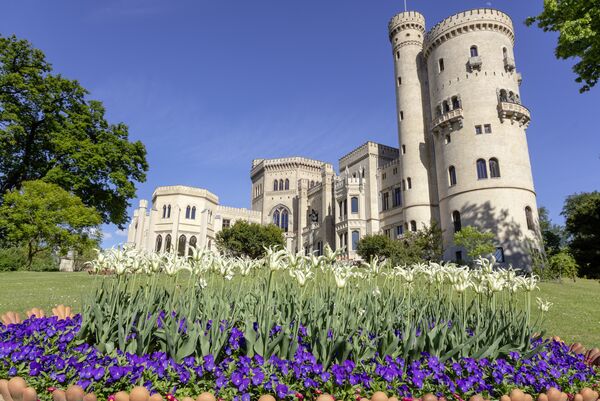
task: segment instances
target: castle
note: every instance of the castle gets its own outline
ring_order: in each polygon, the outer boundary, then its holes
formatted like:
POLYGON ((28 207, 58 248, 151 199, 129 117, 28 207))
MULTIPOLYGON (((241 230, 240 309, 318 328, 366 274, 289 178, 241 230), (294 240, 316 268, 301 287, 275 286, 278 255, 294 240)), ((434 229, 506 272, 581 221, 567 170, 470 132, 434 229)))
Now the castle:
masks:
POLYGON ((251 210, 221 206, 217 196, 204 189, 180 186, 158 187, 153 194, 151 210, 142 199, 129 227, 128 242, 143 250, 178 250, 182 256, 190 247, 214 248, 215 234, 240 219, 263 224, 273 223, 283 229, 289 251, 320 254, 327 243, 334 249, 344 249, 347 257, 356 258, 357 243, 362 236, 381 233, 395 239, 436 222, 443 231, 444 260, 462 260, 467 255, 453 244, 453 234, 463 227, 470 225, 495 233, 496 258, 499 263, 526 266, 530 264, 530 247, 540 247, 537 209, 525 130, 530 120, 530 111, 521 104, 519 89, 521 77, 516 68, 513 54, 514 32, 510 16, 494 9, 475 9, 450 16, 426 32, 424 16, 416 12, 400 12, 389 21, 389 36, 394 64, 398 125, 398 148, 368 142, 339 159, 337 174, 332 164, 302 157, 254 160, 251 169, 251 210))

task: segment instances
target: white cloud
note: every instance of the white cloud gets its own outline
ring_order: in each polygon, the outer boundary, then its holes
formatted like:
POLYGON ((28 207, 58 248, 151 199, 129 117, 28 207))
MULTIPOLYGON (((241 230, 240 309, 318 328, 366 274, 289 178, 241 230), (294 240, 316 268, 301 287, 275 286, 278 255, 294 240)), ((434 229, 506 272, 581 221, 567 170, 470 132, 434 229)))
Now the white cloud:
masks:
POLYGON ((127 231, 123 229, 124 230, 117 230, 113 233, 117 236, 122 237, 126 237, 127 235, 127 231))
POLYGON ((103 240, 112 239, 113 237, 113 235, 111 233, 107 232, 103 232, 103 240))

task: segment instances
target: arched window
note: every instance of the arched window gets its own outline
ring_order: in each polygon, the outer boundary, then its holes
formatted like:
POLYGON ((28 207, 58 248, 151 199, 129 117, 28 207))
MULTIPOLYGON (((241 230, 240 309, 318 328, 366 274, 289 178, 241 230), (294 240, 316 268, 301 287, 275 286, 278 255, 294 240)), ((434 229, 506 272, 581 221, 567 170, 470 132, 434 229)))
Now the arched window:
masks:
POLYGON ((525 211, 527 227, 530 230, 534 230, 535 228, 534 222, 533 219, 532 209, 528 206, 525 207, 525 211))
POLYGON ((281 224, 280 228, 282 228, 284 232, 288 232, 288 226, 289 218, 288 211, 284 209, 281 214, 281 224))
POLYGON ((276 210, 273 214, 273 224, 274 224, 279 227, 280 225, 280 214, 279 210, 276 210))
POLYGON ((311 180, 310 185, 311 188, 315 186, 315 184, 314 180, 311 180))
POLYGON ((357 250, 359 241, 360 239, 360 232, 356 230, 351 232, 353 233, 351 234, 352 238, 352 250, 357 250))
POLYGON ((191 214, 191 219, 194 220, 195 220, 196 216, 196 207, 194 207, 196 206, 192 207, 191 214))
POLYGON ((188 255, 191 255, 192 253, 192 249, 196 249, 197 244, 197 240, 196 236, 191 236, 189 242, 189 246, 188 255))
POLYGON ((473 45, 470 49, 470 56, 473 57, 477 57, 478 55, 478 50, 477 46, 473 45))
POLYGON ((417 230, 417 226, 416 221, 412 220, 411 222, 410 220, 410 227, 411 231, 416 232, 417 230))
POLYGON ((276 191, 278 190, 278 180, 276 179, 275 178, 273 186, 273 190, 276 191))
POLYGON ((457 96, 453 96, 451 99, 452 104, 452 108, 455 109, 460 109, 461 107, 460 101, 458 97, 457 96))
POLYGON ((502 49, 503 54, 503 58, 506 58, 508 56, 507 49, 508 48, 504 47, 502 49))
POLYGON ((191 207, 188 205, 186 208, 185 218, 188 219, 190 219, 191 215, 191 207))
POLYGON ((162 243, 162 236, 159 234, 156 239, 156 243, 155 250, 156 252, 160 252, 161 251, 162 243))
POLYGON ((407 178, 407 183, 408 189, 411 189, 412 187, 412 182, 410 177, 407 178))
POLYGON ((442 104, 444 113, 446 113, 450 111, 450 106, 448 102, 448 101, 444 100, 442 104))
POLYGON ((442 106, 440 105, 439 104, 436 108, 436 113, 438 117, 442 115, 442 106))
POLYGON ((170 218, 171 214, 171 205, 168 205, 167 210, 167 218, 170 218))
POLYGON ((279 182, 279 189, 280 191, 284 190, 284 183, 283 179, 280 179, 279 182))
POLYGON ((285 182, 285 190, 289 190, 289 179, 286 179, 285 182))
POLYGON ((496 158, 491 158, 489 161, 490 178, 498 178, 501 176, 500 173, 500 169, 498 160, 496 158))
POLYGON ((356 197, 352 197, 351 200, 351 212, 355 214, 359 212, 359 199, 356 197))
POLYGON ((507 92, 505 89, 501 89, 499 93, 500 101, 502 102, 506 102, 508 101, 508 97, 507 92))
POLYGON ((510 91, 509 91, 508 95, 508 99, 509 101, 515 103, 513 102, 517 102, 515 100, 515 96, 514 92, 510 91))
POLYGON ((438 60, 439 72, 445 71, 444 70, 444 60, 445 59, 441 58, 438 60))
POLYGON ((165 238, 165 250, 166 252, 170 252, 171 250, 171 236, 172 235, 168 234, 167 235, 165 238))
POLYGON ((179 256, 184 256, 186 252, 186 239, 185 235, 182 235, 179 237, 177 250, 179 256))
POLYGON ((454 166, 450 166, 448 170, 449 174, 449 182, 450 186, 452 186, 456 185, 457 182, 456 177, 456 171, 454 166))
POLYGON ((478 159, 476 164, 477 166, 477 173, 478 179, 486 179, 488 178, 486 161, 483 159, 478 159))
POLYGON ((455 233, 461 231, 462 227, 461 223, 461 219, 460 212, 456 211, 455 210, 452 214, 452 218, 454 230, 455 233))
POLYGON ((166 218, 166 213, 167 209, 166 205, 163 205, 163 211, 162 218, 166 218))

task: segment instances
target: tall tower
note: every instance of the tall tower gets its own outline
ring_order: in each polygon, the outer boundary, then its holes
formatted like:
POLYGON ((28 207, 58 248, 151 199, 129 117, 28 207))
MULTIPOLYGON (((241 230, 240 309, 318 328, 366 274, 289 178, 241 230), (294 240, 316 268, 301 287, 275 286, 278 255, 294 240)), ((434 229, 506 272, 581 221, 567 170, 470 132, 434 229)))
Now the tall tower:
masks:
POLYGON ((399 162, 401 173, 404 223, 406 229, 415 230, 431 224, 432 219, 437 219, 437 195, 435 175, 433 173, 432 141, 427 129, 427 123, 430 118, 427 73, 423 55, 423 47, 425 35, 425 18, 419 13, 410 11, 398 14, 392 18, 389 24, 389 37, 392 45, 395 69, 399 147, 400 151, 399 162))
POLYGON ((530 119, 530 112, 521 103, 519 88, 521 79, 516 70, 513 53, 514 33, 511 17, 499 11, 488 9, 476 9, 454 15, 440 22, 427 33, 422 54, 426 60, 428 73, 430 110, 434 111, 430 124, 431 135, 434 139, 441 226, 445 231, 444 238, 447 259, 461 258, 465 252, 453 246, 452 239, 454 232, 468 225, 491 231, 496 235, 497 258, 516 267, 523 267, 529 265, 529 246, 539 239, 536 198, 534 189, 525 130, 530 119))

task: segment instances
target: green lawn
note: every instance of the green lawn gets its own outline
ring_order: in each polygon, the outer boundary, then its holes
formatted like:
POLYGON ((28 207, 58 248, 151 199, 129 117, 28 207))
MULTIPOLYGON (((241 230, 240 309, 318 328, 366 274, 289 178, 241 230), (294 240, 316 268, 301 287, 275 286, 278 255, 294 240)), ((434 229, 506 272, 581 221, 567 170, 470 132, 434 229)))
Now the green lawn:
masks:
MULTIPOLYGON (((567 342, 580 342, 589 347, 600 347, 600 282, 592 280, 578 280, 574 282, 566 280, 561 283, 541 283, 541 291, 534 293, 533 298, 538 297, 550 300, 554 305, 546 315, 544 325, 547 335, 557 335, 567 342)), ((90 292, 100 278, 83 273, 58 273, 13 272, 9 273, 0 273, 0 313, 11 310, 18 311, 23 315, 26 310, 35 306, 40 307, 49 313, 53 306, 61 303, 71 306, 76 312, 80 310, 82 298, 90 292)))

